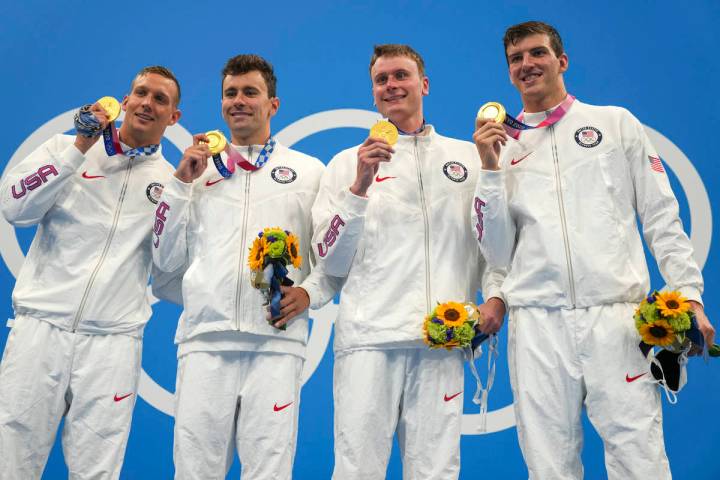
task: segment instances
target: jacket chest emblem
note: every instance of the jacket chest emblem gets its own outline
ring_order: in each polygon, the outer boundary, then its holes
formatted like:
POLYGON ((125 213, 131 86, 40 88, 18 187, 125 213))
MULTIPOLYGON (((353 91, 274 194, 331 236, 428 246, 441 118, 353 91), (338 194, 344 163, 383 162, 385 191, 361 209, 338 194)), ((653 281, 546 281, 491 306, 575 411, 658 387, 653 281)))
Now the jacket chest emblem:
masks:
POLYGON ((452 161, 446 163, 443 167, 443 172, 447 178, 454 182, 458 183, 463 182, 467 179, 468 175, 468 171, 466 167, 462 164, 458 162, 452 161))
POLYGON ((147 186, 146 191, 146 195, 149 201, 157 205, 163 190, 163 185, 157 182, 152 182, 147 186))
POLYGON ((277 182, 283 184, 287 184, 292 182, 297 179, 297 172, 293 169, 289 167, 283 166, 279 166, 272 169, 271 174, 272 179, 277 182))
POLYGON ((597 128, 590 126, 586 126, 579 129, 575 132, 574 136, 576 143, 582 147, 587 148, 591 148, 596 146, 600 144, 603 137, 601 132, 597 128))

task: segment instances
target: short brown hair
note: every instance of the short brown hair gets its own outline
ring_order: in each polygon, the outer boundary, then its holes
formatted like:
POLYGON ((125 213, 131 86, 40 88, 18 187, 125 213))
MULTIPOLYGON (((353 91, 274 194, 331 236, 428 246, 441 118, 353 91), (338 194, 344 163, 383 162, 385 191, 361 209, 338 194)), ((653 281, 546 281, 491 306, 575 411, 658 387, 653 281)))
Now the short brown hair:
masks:
POLYGON ((229 59, 221 72, 221 93, 222 91, 222 86, 225 76, 229 75, 232 76, 245 74, 254 71, 260 72, 266 84, 269 98, 273 98, 277 96, 277 81, 273 67, 268 61, 258 55, 250 54, 240 54, 229 59))
POLYGON ((423 59, 418 52, 408 45, 400 44, 384 44, 380 45, 375 45, 372 57, 371 58, 369 67, 370 71, 380 56, 385 56, 389 57, 406 56, 413 60, 417 65, 419 73, 421 77, 425 77, 425 68, 423 59))
POLYGON ((505 50, 507 59, 507 49, 510 44, 515 45, 519 41, 528 36, 538 34, 543 34, 548 36, 550 41, 550 45, 556 56, 561 56, 564 52, 562 40, 557 30, 552 26, 546 23, 538 21, 529 21, 509 27, 506 31, 503 40, 505 50))
POLYGON ((181 92, 179 83, 172 71, 167 68, 163 66, 157 65, 152 66, 148 66, 141 69, 136 75, 133 80, 131 84, 131 92, 134 87, 135 82, 139 77, 144 76, 150 74, 156 74, 171 80, 175 83, 177 91, 177 97, 175 100, 175 106, 179 105, 181 96, 181 92))

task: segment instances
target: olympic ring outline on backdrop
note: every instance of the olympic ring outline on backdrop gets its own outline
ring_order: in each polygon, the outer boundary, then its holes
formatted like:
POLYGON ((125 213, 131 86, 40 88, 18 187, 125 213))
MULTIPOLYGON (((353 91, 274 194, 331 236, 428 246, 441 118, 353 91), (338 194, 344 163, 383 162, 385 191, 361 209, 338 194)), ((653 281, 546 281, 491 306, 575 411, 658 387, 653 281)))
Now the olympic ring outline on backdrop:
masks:
MULTIPOLYGON (((645 130, 661 157, 679 179, 689 206, 692 230, 691 235, 696 260, 702 269, 708 257, 712 234, 712 214, 709 197, 700 176, 690 161, 678 147, 656 130, 645 126, 645 130)), ((290 146, 307 137, 319 132, 336 128, 368 128, 380 118, 379 114, 372 111, 355 109, 339 109, 320 112, 303 118, 289 125, 275 135, 281 143, 290 146)), ((308 352, 303 371, 303 385, 311 377, 326 352, 338 305, 331 303, 312 313, 313 327, 308 343, 308 352)), ((68 132, 73 126, 73 117, 76 110, 70 110, 53 118, 34 131, 17 149, 4 169, 3 174, 54 134, 68 132)), ((480 432, 480 414, 463 414, 462 434, 467 435, 496 432, 515 426, 515 420, 512 403, 487 414, 487 432, 480 432)), ((0 216, 0 253, 12 275, 16 278, 24 258, 13 227, 0 216)), ((138 392, 153 407, 172 417, 173 395, 155 382, 146 372, 142 369, 138 392)), ((192 143, 192 134, 177 123, 166 130, 166 138, 182 151, 192 143)), ((147 289, 153 304, 157 301, 147 289)), ((119 120, 125 118, 123 113, 119 120)))

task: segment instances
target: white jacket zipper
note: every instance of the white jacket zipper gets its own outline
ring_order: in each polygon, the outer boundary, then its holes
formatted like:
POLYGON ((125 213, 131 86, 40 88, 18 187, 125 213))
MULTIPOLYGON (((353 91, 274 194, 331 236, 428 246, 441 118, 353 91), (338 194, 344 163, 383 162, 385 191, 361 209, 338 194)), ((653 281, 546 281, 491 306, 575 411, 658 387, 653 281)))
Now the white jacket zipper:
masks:
POLYGON ((560 175, 559 161, 553 125, 549 126, 551 136, 552 153, 554 162, 557 197, 563 236, 566 259, 567 270, 572 307, 576 308, 576 297, 574 276, 570 250, 569 237, 567 229, 567 223, 563 197, 562 186, 560 175))
POLYGON ((423 181, 421 167, 418 150, 418 139, 416 135, 414 138, 414 149, 418 178, 419 192, 424 224, 425 277, 426 309, 424 310, 428 313, 431 309, 430 272, 430 257, 429 234, 429 222, 426 202, 425 198, 423 181))
POLYGON ((117 205, 114 213, 113 222, 103 250, 99 259, 91 275, 83 295, 72 326, 72 333, 76 331, 81 318, 83 314, 91 290, 102 265, 107 255, 119 222, 120 216, 126 193, 133 164, 134 157, 130 157, 128 161, 128 165, 117 205))
MULTIPOLYGON (((235 305, 235 325, 237 330, 240 330, 240 315, 239 311, 241 303, 241 296, 243 288, 243 283, 242 281, 244 269, 246 252, 245 251, 247 223, 249 206, 249 192, 251 172, 245 172, 245 186, 243 208, 243 216, 241 232, 240 255, 237 282, 235 305)), ((248 160, 252 162, 252 144, 248 148, 248 160)))

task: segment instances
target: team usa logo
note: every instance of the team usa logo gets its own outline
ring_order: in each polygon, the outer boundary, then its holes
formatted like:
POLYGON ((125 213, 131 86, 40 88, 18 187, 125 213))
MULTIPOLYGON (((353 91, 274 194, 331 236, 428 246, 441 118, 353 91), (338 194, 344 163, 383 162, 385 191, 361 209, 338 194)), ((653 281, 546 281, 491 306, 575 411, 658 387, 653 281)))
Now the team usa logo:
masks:
POLYGON ((602 133, 596 128, 591 126, 587 126, 581 128, 576 131, 574 136, 576 143, 582 147, 591 148, 596 146, 601 143, 602 139, 602 133))
POLYGON ((271 177, 277 182, 283 184, 287 184, 292 182, 297 179, 297 174, 295 170, 289 167, 279 166, 274 168, 271 172, 271 177))
POLYGON ((468 175, 468 172, 466 167, 460 163, 452 161, 453 162, 447 162, 443 167, 443 171, 446 177, 451 180, 455 182, 462 182, 466 180, 468 175))
POLYGON ((158 204, 158 202, 161 196, 163 189, 164 188, 162 184, 156 182, 152 182, 147 186, 146 191, 146 195, 149 200, 154 204, 158 204))
POLYGON ((12 194, 15 199, 19 199, 26 195, 28 191, 31 191, 41 186, 48 181, 48 176, 58 176, 58 172, 53 165, 46 165, 41 167, 35 172, 20 180, 19 185, 12 185, 11 190, 12 194))

